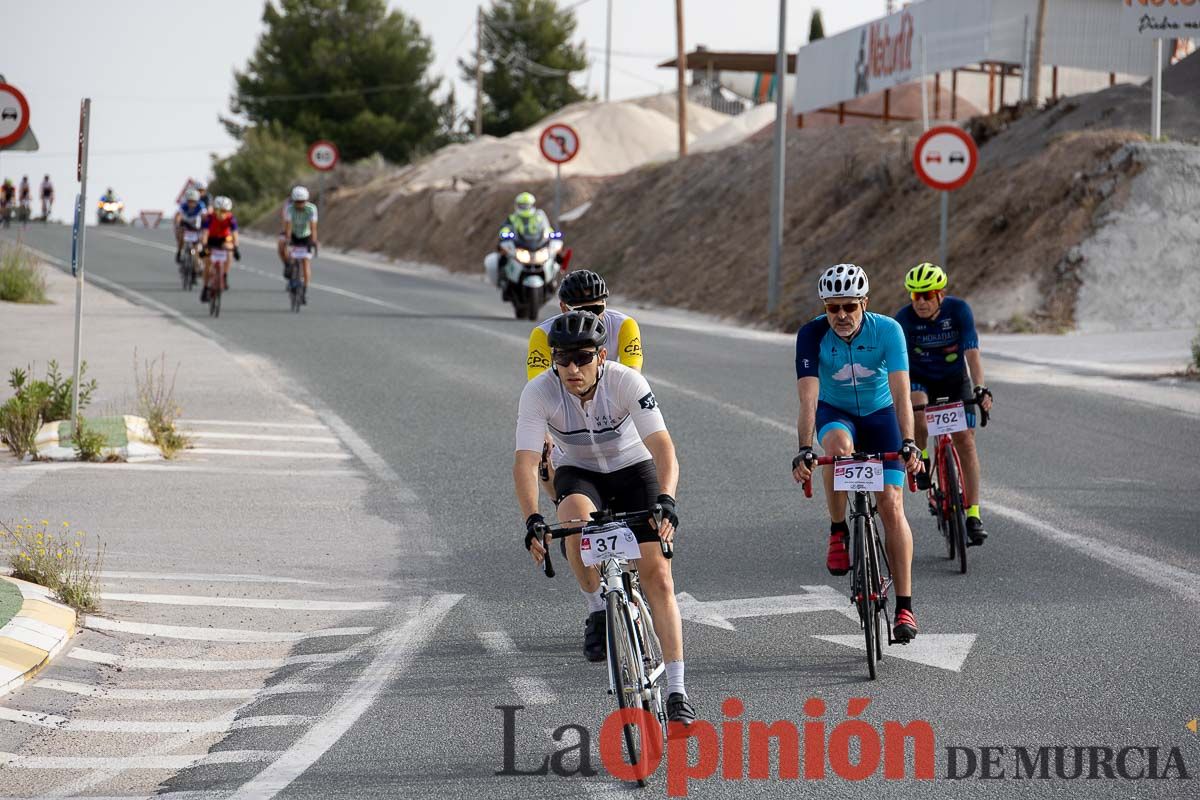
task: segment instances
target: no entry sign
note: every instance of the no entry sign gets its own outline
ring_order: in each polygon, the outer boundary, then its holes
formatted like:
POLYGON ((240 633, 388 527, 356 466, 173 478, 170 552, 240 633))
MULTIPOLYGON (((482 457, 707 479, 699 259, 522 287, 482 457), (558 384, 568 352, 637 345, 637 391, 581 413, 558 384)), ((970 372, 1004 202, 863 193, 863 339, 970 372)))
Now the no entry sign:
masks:
POLYGON ((549 125, 542 133, 539 142, 541 151, 545 158, 556 164, 563 164, 573 159, 578 152, 580 144, 579 136, 575 130, 568 125, 560 123, 549 125))
POLYGON ((328 171, 333 169, 339 161, 339 153, 337 148, 331 141, 319 140, 311 145, 308 152, 308 159, 311 166, 315 169, 321 171, 328 171))
POLYGON ((971 178, 978 163, 978 150, 970 135, 956 126, 937 126, 926 131, 918 141, 913 153, 913 164, 918 177, 931 188, 944 191, 955 190, 965 185, 971 178))

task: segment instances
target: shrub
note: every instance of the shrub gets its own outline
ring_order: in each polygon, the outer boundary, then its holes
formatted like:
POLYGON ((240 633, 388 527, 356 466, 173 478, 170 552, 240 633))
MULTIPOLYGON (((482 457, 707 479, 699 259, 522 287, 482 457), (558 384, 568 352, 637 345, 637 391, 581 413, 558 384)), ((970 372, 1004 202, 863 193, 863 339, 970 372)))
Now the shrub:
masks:
POLYGON ((0 300, 13 302, 42 304, 47 302, 45 281, 40 264, 32 252, 20 246, 7 246, 0 248, 0 300))
MULTIPOLYGON (((46 383, 49 387, 50 393, 43 416, 46 421, 66 420, 70 419, 74 380, 73 376, 64 378, 60 373, 56 360, 48 361, 46 383)), ((82 361, 80 365, 80 374, 81 380, 79 392, 78 409, 80 413, 90 404, 93 394, 97 388, 96 380, 84 380, 87 368, 87 361, 82 361)))
POLYGON ((1198 331, 1197 335, 1192 341, 1191 345, 1193 362, 1192 367, 1193 370, 1200 370, 1200 331, 1198 331))
POLYGON ((172 458, 180 450, 190 446, 189 439, 177 430, 176 421, 182 412, 174 397, 175 382, 178 370, 178 364, 170 382, 165 378, 165 354, 154 360, 146 360, 139 369, 136 350, 134 364, 139 412, 146 420, 154 440, 166 458, 172 458))
POLYGON ((104 548, 98 541, 94 557, 87 555, 86 532, 80 530, 72 531, 69 523, 63 522, 60 532, 51 531, 49 520, 41 520, 40 525, 31 523, 26 519, 23 523, 10 526, 0 521, 0 548, 7 550, 13 577, 42 585, 54 591, 59 600, 82 612, 94 611, 98 607, 100 594, 99 575, 103 562, 104 548))
POLYGON ((0 407, 0 438, 17 458, 23 458, 27 453, 36 456, 36 437, 44 419, 43 414, 50 392, 49 385, 42 381, 28 381, 25 370, 14 368, 10 374, 10 384, 15 394, 0 407))
POLYGON ((77 427, 73 426, 71 434, 71 441, 79 461, 95 462, 101 460, 102 450, 107 444, 107 439, 103 432, 89 426, 81 413, 77 421, 77 427))

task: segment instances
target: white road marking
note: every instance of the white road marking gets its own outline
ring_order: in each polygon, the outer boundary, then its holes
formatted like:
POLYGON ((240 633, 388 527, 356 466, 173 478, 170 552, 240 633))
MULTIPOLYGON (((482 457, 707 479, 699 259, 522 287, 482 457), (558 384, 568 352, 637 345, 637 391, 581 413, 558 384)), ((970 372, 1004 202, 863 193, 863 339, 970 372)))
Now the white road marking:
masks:
POLYGON ((196 419, 182 419, 177 422, 180 428, 188 429, 197 425, 210 425, 222 427, 242 427, 265 428, 300 429, 328 431, 328 427, 322 424, 316 423, 240 421, 228 420, 196 419))
POLYGON ((0 720, 21 723, 49 729, 78 732, 123 733, 218 733, 249 728, 280 727, 303 725, 311 721, 308 717, 293 715, 250 716, 238 719, 233 712, 213 719, 194 721, 163 721, 74 719, 51 714, 16 710, 0 707, 0 720))
POLYGON ((274 599, 156 594, 124 593, 102 592, 100 598, 107 601, 153 604, 211 607, 225 607, 301 611, 366 611, 386 609, 390 604, 386 602, 364 601, 339 601, 274 599))
POLYGON ((331 664, 351 660, 357 651, 352 649, 330 653, 321 653, 275 658, 240 660, 212 660, 185 658, 178 659, 130 657, 96 651, 81 647, 75 647, 67 653, 67 658, 121 667, 125 669, 169 670, 211 672, 266 670, 274 670, 287 666, 302 664, 331 664))
MULTIPOLYGON (((515 676, 509 678, 509 683, 524 705, 528 706, 543 705, 551 705, 557 702, 557 696, 547 681, 539 676, 515 676)), ((505 631, 480 631, 478 636, 485 648, 494 656, 507 657, 518 655, 519 651, 511 637, 505 631)))
POLYGON ((208 440, 234 440, 309 443, 340 444, 338 439, 331 437, 307 436, 268 434, 251 434, 190 430, 186 434, 192 438, 208 440))
POLYGON ((688 388, 660 376, 646 377, 656 386, 663 386, 697 400, 712 404, 727 412, 771 427, 786 433, 795 434, 796 430, 795 424, 789 425, 759 414, 731 403, 726 402, 707 394, 688 388))
POLYGON ((380 693, 389 686, 397 675, 403 673, 454 606, 462 599, 462 595, 441 594, 434 597, 420 607, 409 621, 389 635, 374 657, 332 709, 312 725, 303 737, 258 775, 235 792, 233 797, 260 800, 269 800, 283 791, 337 743, 340 739, 373 704, 380 693))
POLYGON ((1054 542, 1156 586, 1166 589, 1191 602, 1200 602, 1200 574, 1174 566, 1159 559, 1147 557, 1113 544, 1080 534, 1070 532, 1017 509, 988 500, 985 507, 988 511, 1010 519, 1032 530, 1039 535, 1054 542))
POLYGON ((75 462, 45 462, 23 465, 16 469, 37 478, 34 473, 70 470, 93 470, 101 472, 124 471, 144 471, 190 473, 203 473, 246 476, 315 477, 363 478, 362 473, 346 468, 313 469, 249 467, 227 465, 218 467, 201 466, 194 463, 184 463, 160 461, 151 463, 131 463, 123 462, 101 463, 75 462))
POLYGON ((711 601, 700 601, 687 592, 677 593, 677 601, 681 618, 702 624, 732 631, 737 629, 728 619, 756 617, 823 611, 832 611, 840 613, 857 622, 857 613, 849 602, 848 596, 827 585, 800 586, 806 594, 746 598, 711 601))
POLYGON ((351 460, 353 456, 347 453, 320 453, 308 451, 260 450, 195 447, 189 449, 185 452, 206 455, 237 456, 254 457, 300 459, 351 460))
POLYGON ((89 615, 83 618, 82 626, 90 629, 200 641, 243 642, 292 642, 312 638, 351 636, 368 634, 375 629, 369 627, 345 627, 303 632, 281 631, 263 631, 236 629, 205 628, 142 623, 98 617, 89 615))
POLYGON ((300 694, 317 694, 327 692, 327 687, 321 684, 295 684, 287 683, 265 688, 248 688, 205 690, 161 689, 122 689, 48 678, 35 680, 32 687, 83 696, 146 702, 201 701, 235 699, 249 700, 261 696, 300 694))
POLYGON ((219 764, 247 763, 269 761, 277 755, 276 751, 242 750, 238 751, 216 751, 204 754, 119 757, 41 756, 23 756, 10 753, 0 753, 0 764, 10 768, 53 770, 73 770, 116 769, 121 771, 130 770, 182 770, 197 766, 219 764))
MULTIPOLYGON (((949 671, 960 672, 963 664, 970 652, 976 638, 976 634, 935 634, 921 633, 918 637, 905 645, 891 646, 884 649, 885 659, 898 658, 949 671)), ((847 635, 813 635, 814 638, 862 651, 864 647, 864 636, 860 633, 847 635)))
POLYGON ((307 585, 327 585, 326 582, 292 578, 253 574, 209 574, 187 573, 162 573, 131 571, 101 571, 98 576, 105 579, 114 579, 211 582, 260 583, 300 584, 307 585))

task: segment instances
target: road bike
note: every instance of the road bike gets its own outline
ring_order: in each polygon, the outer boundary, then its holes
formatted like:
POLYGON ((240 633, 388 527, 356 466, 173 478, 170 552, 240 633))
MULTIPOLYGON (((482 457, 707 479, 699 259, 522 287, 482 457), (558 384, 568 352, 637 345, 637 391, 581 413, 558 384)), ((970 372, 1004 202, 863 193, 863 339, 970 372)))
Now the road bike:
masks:
POLYGON ((179 269, 182 287, 183 291, 190 291, 196 285, 199 268, 199 250, 200 232, 185 229, 183 233, 184 248, 179 269))
MULTIPOLYGON (((665 673, 665 664, 650 608, 642 593, 635 561, 641 556, 636 537, 627 523, 654 519, 661 526, 662 508, 656 504, 651 510, 625 513, 592 512, 590 520, 571 520, 548 526, 543 541, 579 534, 581 554, 585 565, 594 566, 601 574, 601 591, 606 608, 608 693, 616 696, 619 709, 645 710, 658 724, 658 737, 652 741, 643 741, 642 727, 635 723, 623 725, 623 734, 629 765, 640 764, 645 748, 652 763, 662 756, 668 721, 662 684, 665 673)), ((542 568, 548 578, 555 575, 547 546, 542 568)), ((674 553, 670 544, 661 543, 663 555, 669 559, 674 553)), ((638 785, 645 786, 645 779, 638 779, 638 785)))
POLYGON ((291 310, 295 313, 299 312, 305 298, 306 290, 303 273, 303 261, 312 258, 312 252, 309 247, 300 245, 290 247, 290 257, 285 270, 291 310))
POLYGON ((225 286, 224 267, 230 257, 230 251, 226 246, 210 250, 210 277, 208 282, 209 312, 212 317, 220 317, 221 297, 225 286))
MULTIPOLYGON (((888 594, 893 583, 886 551, 878 531, 879 527, 874 492, 884 492, 883 466, 886 461, 903 459, 900 453, 889 452, 880 454, 855 453, 849 456, 824 456, 812 459, 811 466, 834 466, 835 491, 846 491, 849 496, 848 521, 851 532, 851 581, 850 602, 856 606, 865 641, 869 676, 873 681, 877 676, 877 662, 883 658, 882 646, 885 632, 888 646, 901 643, 894 639, 887 609, 888 594)), ((805 497, 812 497, 811 479, 803 483, 805 497)), ((916 491, 915 479, 908 475, 909 491, 916 491)))
POLYGON ((930 484, 927 494, 929 512, 936 520, 939 531, 944 538, 948 560, 958 558, 960 574, 967 573, 967 549, 969 545, 966 520, 966 505, 961 462, 953 441, 953 433, 968 429, 965 407, 971 405, 979 406, 980 426, 986 427, 990 415, 976 399, 951 401, 949 397, 940 397, 931 403, 914 405, 914 413, 925 413, 928 432, 935 435, 935 444, 931 451, 930 484))

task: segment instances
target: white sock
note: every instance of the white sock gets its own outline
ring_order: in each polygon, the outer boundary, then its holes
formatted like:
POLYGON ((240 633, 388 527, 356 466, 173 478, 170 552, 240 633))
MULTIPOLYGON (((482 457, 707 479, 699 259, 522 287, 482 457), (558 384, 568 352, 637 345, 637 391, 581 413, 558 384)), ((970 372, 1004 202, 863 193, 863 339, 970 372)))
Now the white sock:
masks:
POLYGON ((581 588, 581 592, 585 597, 589 613, 601 612, 605 610, 605 603, 602 596, 600 588, 593 592, 589 592, 581 588))
POLYGON ((685 666, 684 661, 671 661, 666 663, 665 667, 668 683, 668 694, 677 693, 682 694, 686 699, 687 695, 685 685, 685 666))

